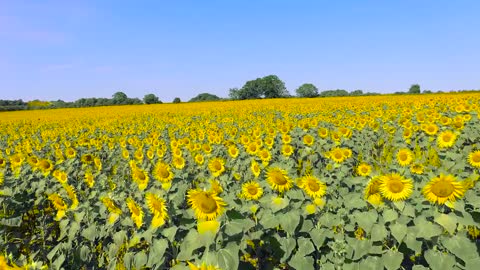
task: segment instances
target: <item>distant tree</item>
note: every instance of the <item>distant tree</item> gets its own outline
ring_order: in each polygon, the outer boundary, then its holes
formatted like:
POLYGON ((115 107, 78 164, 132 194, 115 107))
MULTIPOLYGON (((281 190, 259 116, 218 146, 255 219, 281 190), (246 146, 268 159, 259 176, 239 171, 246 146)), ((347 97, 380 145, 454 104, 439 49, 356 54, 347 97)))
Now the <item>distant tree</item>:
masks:
POLYGON ((162 103, 156 95, 152 94, 148 94, 144 96, 143 101, 146 104, 153 104, 162 103))
POLYGON ((355 90, 351 92, 350 95, 353 96, 360 96, 364 94, 362 90, 355 90))
POLYGON ((132 105, 143 104, 142 100, 141 100, 138 98, 128 98, 125 103, 125 104, 132 105))
POLYGON ((314 97, 318 96, 318 88, 314 85, 310 83, 305 83, 295 90, 298 97, 314 97))
POLYGON ((408 92, 410 94, 419 94, 421 92, 420 85, 418 84, 415 84, 411 85, 411 86, 408 92))
POLYGON ((434 93, 430 90, 425 90, 424 89, 423 94, 429 94, 434 93))
POLYGON ((202 93, 189 100, 189 102, 207 101, 214 101, 219 100, 221 99, 217 96, 209 93, 202 93))
POLYGON ((239 100, 240 98, 240 90, 237 88, 230 88, 229 91, 229 98, 235 100, 239 100))
POLYGON ((344 96, 348 96, 349 94, 346 90, 340 89, 336 89, 338 90, 330 90, 322 91, 320 94, 321 97, 327 97, 344 96))
POLYGON ((173 101, 173 103, 181 103, 181 101, 179 97, 175 97, 173 101))
POLYGON ((260 82, 261 92, 265 98, 276 98, 287 97, 289 94, 287 90, 283 81, 279 79, 276 75, 269 75, 262 78, 261 78, 260 82))
POLYGON ((125 93, 121 92, 117 92, 113 94, 112 99, 113 104, 126 104, 128 100, 128 96, 125 93))

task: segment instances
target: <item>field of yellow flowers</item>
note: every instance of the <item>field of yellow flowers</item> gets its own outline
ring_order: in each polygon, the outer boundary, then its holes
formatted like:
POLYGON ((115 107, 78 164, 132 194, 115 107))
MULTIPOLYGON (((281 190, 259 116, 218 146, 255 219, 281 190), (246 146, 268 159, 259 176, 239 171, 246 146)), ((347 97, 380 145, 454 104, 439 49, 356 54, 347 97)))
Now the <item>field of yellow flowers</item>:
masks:
POLYGON ((384 96, 341 98, 291 99, 125 106, 0 113, 0 269, 291 269, 476 269, 480 263, 480 191, 479 187, 480 143, 480 94, 444 94, 440 95, 384 96))

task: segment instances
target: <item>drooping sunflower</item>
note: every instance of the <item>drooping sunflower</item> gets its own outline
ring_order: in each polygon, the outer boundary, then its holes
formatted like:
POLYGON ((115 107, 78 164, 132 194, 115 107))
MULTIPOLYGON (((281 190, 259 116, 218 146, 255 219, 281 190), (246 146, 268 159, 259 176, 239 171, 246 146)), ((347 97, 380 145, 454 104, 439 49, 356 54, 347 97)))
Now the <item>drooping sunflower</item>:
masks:
POLYGON ((152 193, 146 193, 146 203, 149 209, 153 216, 151 223, 151 227, 153 228, 157 228, 164 225, 166 221, 168 218, 168 214, 165 200, 152 193))
POLYGON ((225 161, 221 158, 220 158, 216 157, 218 158, 214 158, 208 162, 208 167, 213 176, 216 177, 220 176, 225 170, 225 161))
POLYGON ((89 188, 92 188, 93 187, 95 182, 94 177, 91 171, 87 171, 84 178, 85 182, 89 188))
POLYGON ((140 190, 144 190, 147 186, 149 181, 149 176, 141 169, 137 167, 132 169, 132 177, 134 182, 137 183, 140 190))
POLYGON ((127 206, 129 209, 131 214, 131 218, 132 220, 135 224, 137 228, 140 228, 142 226, 143 222, 143 218, 144 214, 143 211, 140 206, 138 206, 136 202, 130 196, 126 201, 127 206))
POLYGON ((38 168, 46 175, 48 175, 53 169, 53 164, 50 160, 46 159, 41 159, 38 164, 38 168))
POLYGON ((447 130, 440 133, 437 138, 437 145, 441 148, 447 148, 452 147, 455 143, 457 135, 451 131, 447 130))
POLYGON ((286 170, 282 169, 278 167, 271 167, 267 169, 266 174, 266 179, 272 189, 282 192, 289 190, 293 185, 293 182, 288 175, 286 170))
POLYGON ((115 222, 119 217, 122 213, 122 210, 117 206, 113 200, 107 197, 104 197, 100 199, 107 209, 109 213, 109 215, 108 222, 111 224, 115 223, 115 222))
POLYGON ((410 165, 413 160, 413 154, 410 149, 405 148, 401 148, 397 153, 396 158, 398 163, 402 166, 406 166, 410 165))
POLYGON ((216 194, 208 191, 204 191, 200 189, 193 189, 188 191, 187 196, 187 201, 194 211, 198 219, 202 219, 211 220, 215 219, 218 216, 222 214, 225 209, 226 203, 216 194))
POLYGON ((161 161, 158 161, 155 166, 152 174, 156 180, 162 183, 166 183, 172 181, 174 175, 169 165, 161 161))
POLYGON ((60 170, 56 170, 53 172, 53 176, 62 184, 66 184, 68 181, 68 176, 66 172, 60 170))
POLYGON ((299 187, 303 189, 310 197, 315 198, 321 197, 325 195, 327 187, 325 183, 321 181, 316 177, 312 175, 306 175, 299 180, 299 187))
POLYGON ((468 161, 470 165, 476 168, 480 168, 480 150, 475 150, 477 151, 472 151, 468 156, 468 161))
POLYGON ((70 209, 74 209, 78 206, 79 202, 77 198, 77 196, 74 187, 70 185, 66 184, 63 185, 63 186, 68 196, 72 203, 71 204, 70 209))
POLYGON ((50 194, 48 197, 49 200, 57 211, 57 213, 56 220, 60 220, 64 215, 65 217, 65 212, 67 209, 67 205, 60 195, 53 193, 54 194, 50 194))
POLYGON ((258 182, 252 181, 248 182, 247 182, 242 185, 242 197, 248 200, 258 200, 263 194, 263 189, 258 182))
POLYGON ((252 173, 255 177, 256 178, 260 175, 261 171, 260 165, 253 159, 252 159, 250 168, 252 172, 252 173))
POLYGON ((363 176, 367 176, 371 174, 372 168, 369 164, 365 163, 360 163, 362 164, 359 164, 356 170, 358 175, 363 176))
MULTIPOLYGON (((29 163, 32 168, 33 171, 36 171, 37 170, 38 162, 39 164, 39 159, 36 157, 32 155, 27 158, 27 162, 29 163)), ((2 167, 1 162, 2 162, 0 159, 0 168, 2 167)))
POLYGON ((383 199, 380 193, 380 186, 382 182, 381 177, 376 176, 371 179, 367 185, 367 186, 364 191, 364 198, 369 202, 374 205, 379 205, 383 203, 383 199))
POLYGON ((455 180, 457 179, 452 175, 448 175, 440 174, 440 176, 432 178, 430 182, 426 184, 422 190, 422 192, 425 198, 432 203, 444 204, 448 201, 453 202, 458 198, 461 198, 464 194, 465 190, 463 185, 459 182, 455 180))
POLYGON ((413 182, 411 179, 407 179, 397 173, 390 173, 392 174, 385 175, 381 177, 381 183, 379 187, 381 193, 383 197, 388 199, 392 201, 398 201, 407 199, 411 195, 413 191, 413 182))

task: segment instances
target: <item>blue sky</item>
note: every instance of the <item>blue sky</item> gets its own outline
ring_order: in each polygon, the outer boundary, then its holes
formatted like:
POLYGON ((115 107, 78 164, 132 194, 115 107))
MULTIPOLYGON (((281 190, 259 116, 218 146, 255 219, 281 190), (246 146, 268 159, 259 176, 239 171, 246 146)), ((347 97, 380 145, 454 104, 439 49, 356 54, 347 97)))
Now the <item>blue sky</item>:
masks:
POLYGON ((148 93, 154 93, 167 103, 177 96, 186 101, 201 92, 209 92, 227 98, 229 88, 242 86, 246 81, 271 74, 279 76, 293 95, 298 86, 307 82, 315 84, 320 90, 335 89, 374 91, 383 93, 407 90, 412 83, 419 83, 423 89, 440 90, 463 89, 480 89, 480 22, 477 18, 480 10, 480 1, 413 0, 391 1, 304 1, 300 0, 216 1, 32 1, 0 0, 0 99, 49 100, 61 99, 71 101, 84 97, 111 97, 114 92, 123 91, 130 97, 142 97, 148 93))

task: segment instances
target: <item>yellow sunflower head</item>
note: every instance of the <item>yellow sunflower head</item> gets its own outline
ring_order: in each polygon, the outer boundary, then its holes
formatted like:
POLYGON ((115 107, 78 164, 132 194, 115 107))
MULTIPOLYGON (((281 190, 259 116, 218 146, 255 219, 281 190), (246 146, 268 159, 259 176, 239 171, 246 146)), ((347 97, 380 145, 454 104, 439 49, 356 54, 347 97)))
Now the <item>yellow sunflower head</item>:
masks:
POLYGON ((379 188, 381 193, 383 197, 388 199, 392 201, 398 201, 407 199, 411 195, 413 191, 413 182, 411 179, 407 179, 400 175, 401 174, 394 173, 382 176, 381 179, 382 180, 379 188))
POLYGON ((136 203, 133 199, 129 197, 126 201, 127 206, 129 209, 131 214, 131 218, 132 220, 135 224, 137 228, 140 228, 142 226, 143 222, 143 218, 144 214, 143 211, 140 206, 136 204, 136 203))
POLYGON ((94 161, 94 156, 90 154, 85 154, 81 157, 81 161, 85 164, 92 164, 94 161))
POLYGON ((334 148, 328 153, 328 157, 337 163, 339 163, 343 162, 346 158, 346 157, 343 152, 342 149, 338 148, 334 148))
POLYGON ((208 191, 204 191, 199 189, 193 189, 188 191, 187 195, 187 199, 188 203, 194 211, 198 219, 212 220, 216 218, 224 212, 226 204, 217 194, 208 191))
POLYGON ((146 203, 149 209, 153 216, 151 226, 152 228, 156 228, 164 225, 166 220, 168 219, 168 215, 165 200, 152 193, 146 193, 145 200, 146 198, 146 203))
POLYGON ((273 189, 282 192, 289 190, 293 185, 293 182, 288 175, 286 170, 284 170, 278 167, 271 167, 267 169, 266 175, 266 179, 269 184, 272 188, 273 189))
POLYGON ((357 170, 356 170, 358 175, 363 176, 367 176, 371 174, 372 168, 369 164, 366 163, 362 163, 358 165, 357 170))
POLYGON ((239 149, 234 145, 230 145, 228 149, 228 153, 231 158, 235 158, 238 157, 239 153, 239 149))
POLYGON ((283 146, 282 144, 282 149, 281 151, 284 156, 288 157, 292 155, 294 151, 293 145, 292 147, 290 144, 284 144, 283 146))
POLYGON ((253 174, 256 178, 260 175, 261 171, 260 165, 254 160, 252 158, 252 160, 250 168, 253 174))
POLYGON ((383 203, 383 201, 382 197, 380 193, 380 186, 382 182, 381 177, 377 176, 371 179, 367 185, 367 186, 364 191, 364 196, 367 201, 374 205, 379 205, 383 203))
POLYGON ((464 195, 465 189, 463 185, 455 179, 454 175, 447 175, 441 174, 438 177, 434 177, 430 182, 426 184, 422 190, 422 192, 426 199, 432 203, 444 204, 448 201, 453 202, 458 198, 460 198, 464 195))
POLYGON ((218 158, 214 158, 208 162, 208 167, 213 176, 216 177, 220 176, 225 170, 225 161, 221 158, 220 158, 216 157, 218 158))
POLYGON ((424 132, 429 135, 431 136, 436 134, 438 131, 438 126, 436 124, 432 123, 431 123, 427 125, 426 125, 424 129, 424 132))
POLYGON ((178 169, 182 169, 184 168, 186 163, 184 158, 182 157, 173 157, 172 162, 173 166, 178 169))
POLYGON ((251 182, 244 183, 242 186, 242 197, 248 200, 258 200, 263 194, 263 190, 259 183, 254 181, 249 181, 251 182))
POLYGON ((202 165, 203 164, 205 160, 203 155, 199 153, 197 154, 196 154, 194 158, 195 162, 199 165, 202 165))
POLYGON ((480 150, 475 150, 477 151, 472 151, 468 156, 468 161, 470 165, 476 168, 480 168, 480 150))
POLYGON ((197 265, 190 263, 192 262, 187 262, 190 269, 191 270, 219 270, 221 269, 216 266, 212 265, 207 265, 204 261, 201 265, 197 265))
POLYGON ((53 164, 50 160, 46 159, 43 159, 39 161, 38 165, 39 169, 43 171, 46 174, 53 170, 53 164))
POLYGON ((157 181, 158 180, 159 182, 166 183, 172 181, 174 175, 169 165, 161 161, 158 161, 155 166, 153 171, 153 175, 157 181))
POLYGON ((423 165, 419 163, 414 163, 416 164, 412 164, 410 168, 410 171, 415 174, 422 174, 424 170, 424 166, 423 165))
POLYGON ((66 158, 70 158, 71 159, 76 157, 76 150, 74 148, 70 147, 65 150, 65 155, 68 157, 66 158))
POLYGON ((457 135, 451 131, 447 130, 440 133, 437 138, 437 145, 441 148, 447 148, 452 147, 455 143, 455 142, 457 135))
POLYGON ((409 149, 405 148, 398 150, 396 157, 398 163, 402 166, 407 166, 412 162, 414 154, 413 156, 413 154, 409 149))
POLYGON ((312 135, 308 134, 304 136, 303 139, 303 143, 308 146, 309 146, 313 145, 314 141, 314 137, 312 135))
POLYGON ((303 189, 310 197, 315 198, 321 197, 325 195, 326 191, 326 184, 314 176, 312 175, 306 175, 299 180, 299 187, 303 189))

